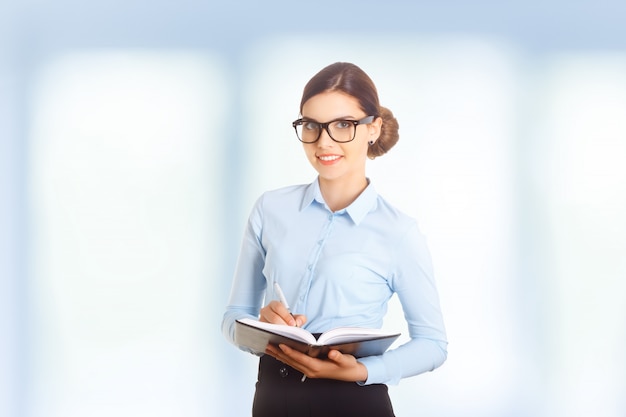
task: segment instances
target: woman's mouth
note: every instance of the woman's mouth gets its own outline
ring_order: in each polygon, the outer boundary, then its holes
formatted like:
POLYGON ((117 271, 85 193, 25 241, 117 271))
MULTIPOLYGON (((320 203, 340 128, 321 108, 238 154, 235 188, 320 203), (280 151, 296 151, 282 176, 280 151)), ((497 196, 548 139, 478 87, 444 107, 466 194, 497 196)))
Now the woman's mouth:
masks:
POLYGON ((341 158, 341 156, 339 155, 321 155, 317 157, 321 162, 323 164, 331 164, 341 158))

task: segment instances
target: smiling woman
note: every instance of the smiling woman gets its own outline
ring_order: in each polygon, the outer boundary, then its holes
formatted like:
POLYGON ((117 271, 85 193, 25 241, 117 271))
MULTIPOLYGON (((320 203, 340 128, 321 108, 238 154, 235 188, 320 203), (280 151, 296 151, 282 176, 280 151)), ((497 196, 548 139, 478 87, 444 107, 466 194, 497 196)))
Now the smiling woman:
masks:
POLYGON ((312 333, 321 333, 337 327, 381 328, 388 302, 395 293, 402 305, 410 339, 396 349, 360 358, 332 349, 326 358, 315 358, 282 345, 269 345, 260 360, 258 379, 252 408, 254 417, 276 417, 293 415, 324 416, 330 415, 390 417, 394 415, 386 384, 397 384, 401 379, 437 369, 447 358, 447 340, 428 248, 415 220, 401 212, 377 194, 365 171, 367 156, 380 155, 398 141, 397 123, 389 111, 379 105, 375 86, 367 75, 354 64, 339 62, 323 68, 305 86, 300 109, 301 117, 294 126, 310 163, 318 175, 312 183, 285 187, 264 193, 252 210, 240 254, 229 302, 222 323, 222 330, 227 339, 236 345, 235 324, 238 319, 250 318, 281 325, 301 325, 312 333), (279 282, 297 315, 292 315, 283 302, 276 301, 272 290, 279 282))
MULTIPOLYGON (((252 206, 254 198, 265 189, 276 189, 288 182, 307 184, 316 172, 304 156, 303 145, 298 141, 293 129, 294 104, 301 102, 302 82, 314 70, 328 63, 321 59, 326 56, 361 63, 377 81, 381 104, 389 106, 400 121, 402 138, 387 154, 374 160, 366 159, 368 176, 385 197, 420 220, 420 228, 428 236, 453 351, 446 364, 435 372, 404 380, 388 387, 397 415, 414 415, 416 409, 423 409, 434 415, 500 415, 500 409, 517 410, 530 405, 520 405, 510 398, 519 390, 524 390, 528 382, 515 369, 518 362, 508 358, 527 358, 531 351, 526 348, 532 337, 522 337, 523 343, 515 344, 499 335, 521 331, 510 295, 515 282, 514 224, 512 218, 513 168, 511 147, 515 140, 513 95, 516 79, 508 45, 495 45, 488 39, 449 38, 443 39, 400 39, 365 42, 369 46, 347 53, 342 45, 363 42, 363 38, 347 36, 340 45, 331 40, 320 45, 319 39, 305 37, 269 44, 255 56, 254 88, 250 90, 248 105, 252 123, 245 133, 251 148, 250 171, 262 173, 251 178, 246 193, 252 206), (276 59, 297 48, 324 52, 319 58, 296 63, 288 67, 275 66, 276 59), (378 54, 371 54, 370 47, 376 47, 378 54), (271 95, 272 107, 266 104, 271 95)), ((364 245, 369 246, 374 254, 363 269, 377 270, 373 263, 386 249, 384 241, 365 240, 361 234, 355 243, 327 247, 327 252, 347 259, 364 245)), ((408 340, 405 318, 397 298, 392 297, 382 326, 402 333, 401 342, 408 340)), ((327 286, 334 279, 333 271, 343 278, 353 270, 337 269, 337 263, 316 265, 318 274, 328 274, 328 280, 317 281, 327 286)), ((343 295, 320 293, 327 305, 341 304, 338 314, 359 314, 347 306, 343 295)), ((268 256, 288 259, 294 265, 302 248, 294 243, 293 250, 268 252, 268 256)), ((251 373, 239 379, 241 385, 255 379, 251 373)), ((296 295, 290 296, 282 283, 292 308, 296 295)), ((369 113, 346 114, 354 119, 369 113)), ((299 225, 286 229, 294 231, 307 226, 299 225)), ((288 275, 303 275, 301 268, 288 275)), ((319 235, 319 231, 311 231, 312 239, 319 235)), ((315 122, 327 122, 333 119, 321 118, 315 122)), ((268 267, 267 273, 273 277, 273 268, 268 267)))
POLYGON ((327 204, 333 211, 347 207, 367 185, 365 174, 366 158, 370 147, 378 140, 381 130, 382 119, 373 115, 365 115, 357 99, 341 92, 331 91, 314 95, 302 107, 303 120, 349 120, 342 129, 348 140, 339 143, 330 133, 331 129, 318 129, 317 141, 304 143, 304 150, 311 165, 319 174, 318 179, 327 204), (332 193, 333 184, 341 184, 342 188, 346 187, 353 192, 332 193), (349 122, 370 119, 370 123, 364 124, 353 124, 349 122))

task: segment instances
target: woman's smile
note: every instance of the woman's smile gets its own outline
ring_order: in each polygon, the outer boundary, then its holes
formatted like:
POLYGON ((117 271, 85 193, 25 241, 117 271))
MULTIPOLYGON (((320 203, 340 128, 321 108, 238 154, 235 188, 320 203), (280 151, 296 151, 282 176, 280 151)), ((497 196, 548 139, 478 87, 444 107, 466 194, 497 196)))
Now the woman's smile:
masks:
POLYGON ((317 157, 321 164, 324 165, 332 165, 339 161, 342 157, 341 155, 331 154, 326 154, 322 155, 318 155, 317 157))

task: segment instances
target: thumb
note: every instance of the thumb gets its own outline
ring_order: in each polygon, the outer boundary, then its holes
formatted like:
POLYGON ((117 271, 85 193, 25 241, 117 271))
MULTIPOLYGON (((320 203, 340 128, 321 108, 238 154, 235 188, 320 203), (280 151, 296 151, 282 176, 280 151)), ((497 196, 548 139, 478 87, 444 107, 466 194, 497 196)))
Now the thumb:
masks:
POLYGON ((337 350, 330 350, 328 354, 328 358, 333 361, 338 363, 342 361, 343 356, 341 352, 337 350))

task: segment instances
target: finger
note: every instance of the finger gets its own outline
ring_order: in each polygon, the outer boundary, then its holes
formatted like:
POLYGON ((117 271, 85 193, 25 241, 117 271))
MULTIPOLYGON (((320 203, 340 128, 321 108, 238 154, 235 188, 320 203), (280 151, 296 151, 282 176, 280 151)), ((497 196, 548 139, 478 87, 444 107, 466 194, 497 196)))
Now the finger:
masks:
POLYGON ((266 306, 261 309, 259 320, 262 321, 275 324, 284 324, 294 326, 297 324, 296 320, 289 311, 283 304, 279 302, 274 300, 272 301, 266 306))
POLYGON ((266 346, 265 353, 267 354, 277 359, 278 359, 281 354, 281 351, 271 344, 269 344, 266 346))
POLYGON ((277 357, 276 358, 298 370, 305 373, 307 369, 310 369, 310 362, 314 360, 314 359, 307 355, 299 351, 288 346, 283 344, 279 344, 278 347, 277 357))
POLYGON ((275 345, 269 343, 266 347, 265 353, 269 354, 278 359, 284 361, 288 361, 292 362, 302 360, 302 359, 306 360, 309 356, 302 353, 283 344, 275 345))
POLYGON ((281 362, 290 366, 293 368, 298 370, 304 373, 302 366, 299 362, 293 359, 282 351, 279 347, 270 344, 266 348, 265 353, 270 356, 281 362))
POLYGON ((297 322, 295 318, 289 310, 281 303, 273 300, 270 304, 272 309, 278 316, 283 323, 292 326, 296 326, 297 322))
POLYGON ((305 315, 297 314, 293 316, 294 317, 296 321, 296 325, 299 327, 305 326, 303 325, 306 324, 307 320, 307 319, 305 315))
POLYGON ((284 359, 288 360, 292 363, 296 363, 302 366, 309 366, 314 359, 306 354, 299 351, 288 346, 284 344, 279 344, 278 346, 280 350, 279 355, 281 355, 284 359))
POLYGON ((305 360, 310 358, 309 356, 297 350, 292 348, 285 344, 280 343, 278 346, 282 354, 291 358, 298 360, 305 360))

